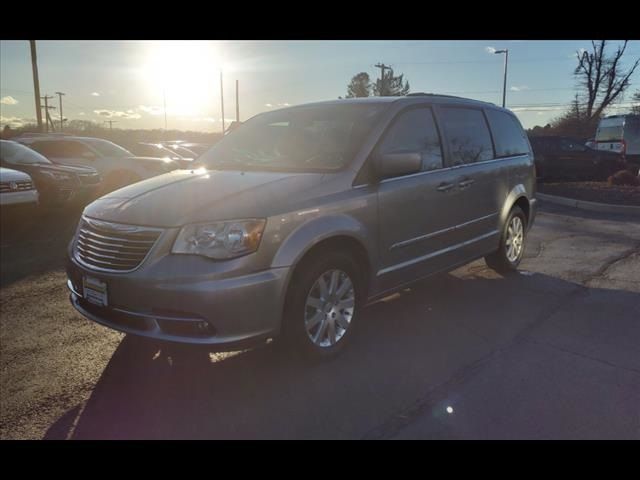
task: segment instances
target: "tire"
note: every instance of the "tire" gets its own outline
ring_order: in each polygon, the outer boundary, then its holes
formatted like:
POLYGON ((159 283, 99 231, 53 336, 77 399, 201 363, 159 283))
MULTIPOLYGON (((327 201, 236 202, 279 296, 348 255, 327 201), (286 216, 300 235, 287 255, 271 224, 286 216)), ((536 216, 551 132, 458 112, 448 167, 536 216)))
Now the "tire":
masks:
POLYGON ((514 206, 511 210, 504 225, 500 240, 500 245, 497 251, 485 257, 486 264, 492 269, 501 274, 507 274, 516 271, 522 259, 524 253, 527 230, 527 223, 525 214, 520 207, 514 206), (509 245, 513 243, 513 235, 511 232, 518 232, 518 221, 521 228, 520 240, 516 243, 514 248, 517 250, 519 244, 519 250, 516 252, 510 249, 509 245))
POLYGON ((341 353, 351 340, 357 327, 358 316, 364 302, 364 284, 362 273, 354 259, 346 252, 336 251, 315 255, 302 263, 297 269, 291 281, 284 312, 282 338, 284 345, 289 349, 301 354, 308 359, 326 359, 334 357, 341 353), (321 277, 326 288, 323 295, 321 277))

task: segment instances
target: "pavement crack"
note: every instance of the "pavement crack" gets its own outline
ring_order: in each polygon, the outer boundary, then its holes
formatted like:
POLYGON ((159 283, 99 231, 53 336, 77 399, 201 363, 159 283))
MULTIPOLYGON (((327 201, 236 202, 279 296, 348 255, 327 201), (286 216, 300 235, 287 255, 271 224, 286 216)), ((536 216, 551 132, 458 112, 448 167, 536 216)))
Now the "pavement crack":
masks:
POLYGON ((622 262, 631 256, 637 253, 640 253, 640 243, 637 244, 618 255, 610 259, 600 266, 597 271, 587 277, 582 283, 586 285, 593 281, 606 275, 606 273, 611 267, 617 263, 622 262))
POLYGON ((527 342, 535 345, 539 345, 551 348, 558 351, 593 361, 618 369, 629 371, 635 373, 640 374, 640 370, 615 364, 602 359, 567 349, 545 342, 538 340, 528 340, 527 342))

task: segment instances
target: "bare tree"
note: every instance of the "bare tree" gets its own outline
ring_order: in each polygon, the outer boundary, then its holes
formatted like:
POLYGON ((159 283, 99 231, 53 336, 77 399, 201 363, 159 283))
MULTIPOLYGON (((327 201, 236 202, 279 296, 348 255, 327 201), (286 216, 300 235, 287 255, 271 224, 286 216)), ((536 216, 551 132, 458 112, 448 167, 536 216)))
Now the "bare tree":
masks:
POLYGON ((615 101, 626 90, 630 83, 629 79, 640 63, 640 58, 626 71, 621 70, 620 62, 624 54, 628 41, 624 41, 623 45, 618 47, 614 55, 609 55, 606 51, 607 41, 602 40, 598 42, 591 41, 592 51, 587 50, 576 52, 578 64, 574 72, 579 84, 583 88, 584 108, 583 114, 587 121, 592 121, 599 118, 605 109, 615 101))
POLYGON ((348 90, 346 98, 362 97, 366 97, 370 96, 372 87, 370 83, 370 78, 368 73, 364 72, 360 72, 354 76, 348 86, 348 90))

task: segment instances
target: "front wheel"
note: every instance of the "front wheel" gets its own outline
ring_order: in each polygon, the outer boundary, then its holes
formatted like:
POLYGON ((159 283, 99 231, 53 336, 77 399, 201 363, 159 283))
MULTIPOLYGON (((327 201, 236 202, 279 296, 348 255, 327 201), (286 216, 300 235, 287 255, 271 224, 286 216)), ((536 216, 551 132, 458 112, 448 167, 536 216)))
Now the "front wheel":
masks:
POLYGON ((361 274, 356 263, 348 254, 341 252, 331 252, 311 259, 300 266, 293 279, 284 319, 283 334, 286 343, 306 356, 313 358, 326 358, 335 356, 344 349, 353 334, 357 318, 363 299, 363 294, 361 274))
POLYGON ((503 230, 500 241, 500 245, 497 251, 485 257, 485 261, 490 268, 500 273, 504 274, 516 271, 522 259, 525 247, 526 225, 526 216, 520 207, 514 205, 508 217, 503 230))

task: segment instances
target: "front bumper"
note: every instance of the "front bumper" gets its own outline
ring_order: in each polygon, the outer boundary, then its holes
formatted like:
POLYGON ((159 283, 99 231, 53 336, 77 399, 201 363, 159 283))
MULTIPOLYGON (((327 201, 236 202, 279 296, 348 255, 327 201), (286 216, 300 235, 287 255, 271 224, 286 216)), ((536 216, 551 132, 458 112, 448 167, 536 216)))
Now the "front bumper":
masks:
POLYGON ((39 198, 37 190, 27 190, 25 191, 3 192, 0 196, 0 206, 18 205, 31 204, 37 204, 39 198))
POLYGON ((203 344, 225 348, 263 341, 279 333, 288 268, 277 268, 241 276, 218 278, 214 275, 204 278, 200 275, 185 276, 189 269, 179 273, 172 270, 172 262, 163 273, 159 275, 158 265, 154 265, 153 275, 145 275, 145 268, 126 274, 108 274, 87 269, 70 257, 67 265, 68 283, 71 303, 82 315, 96 322, 119 331, 167 341, 196 344, 203 344), (83 275, 99 279, 107 284, 108 307, 96 306, 83 298, 83 275))

